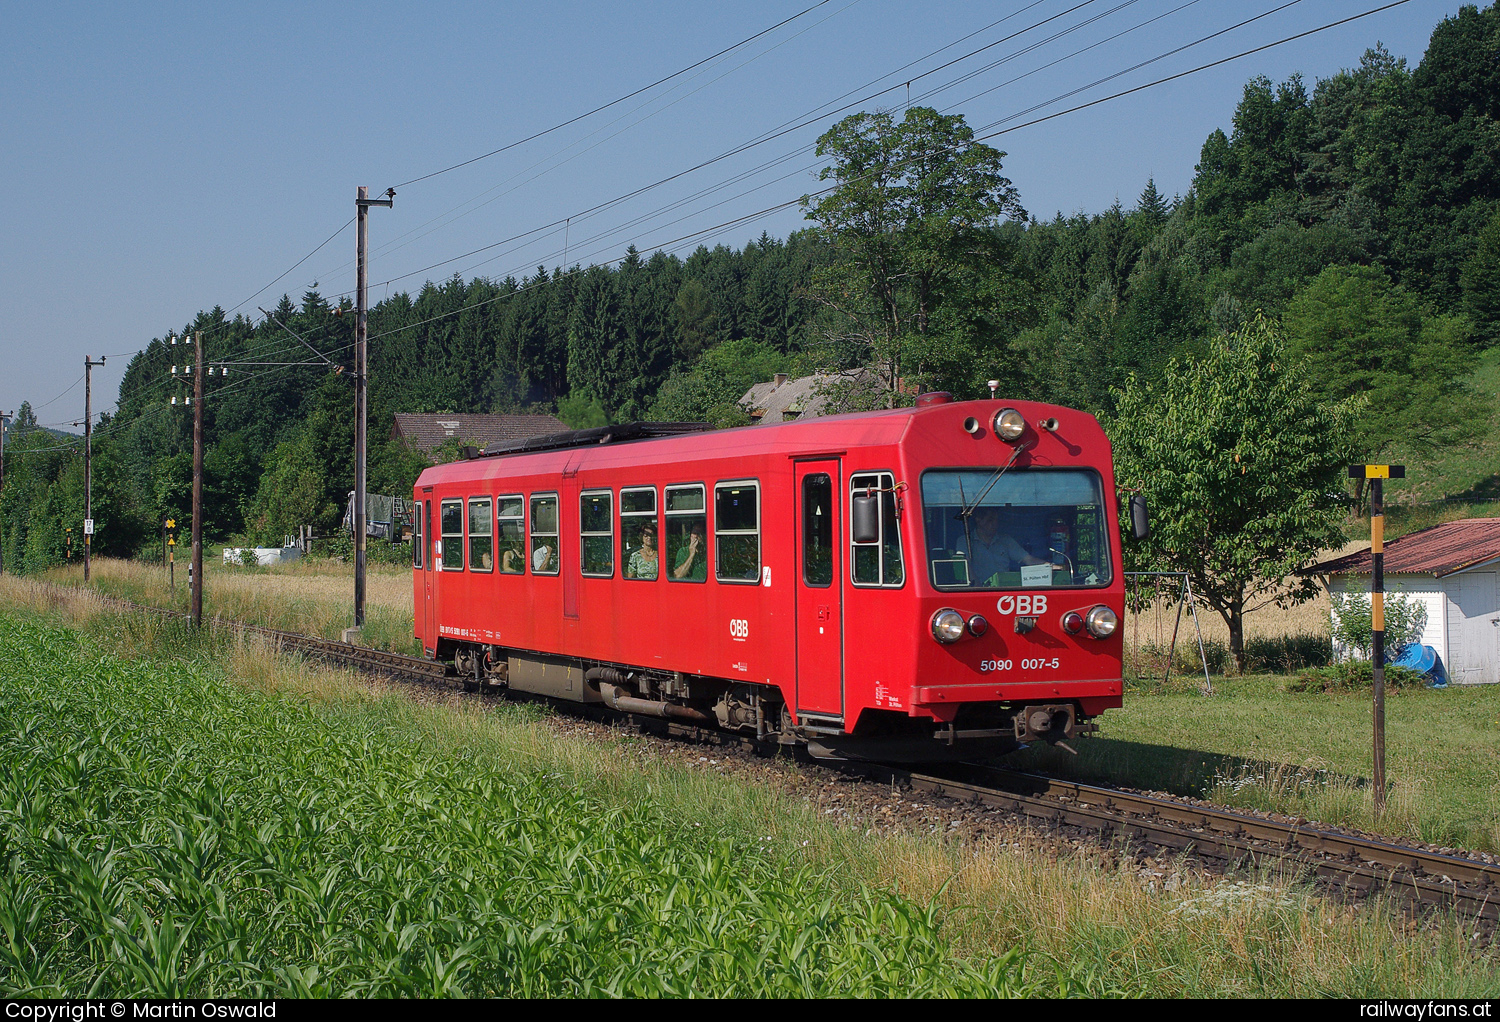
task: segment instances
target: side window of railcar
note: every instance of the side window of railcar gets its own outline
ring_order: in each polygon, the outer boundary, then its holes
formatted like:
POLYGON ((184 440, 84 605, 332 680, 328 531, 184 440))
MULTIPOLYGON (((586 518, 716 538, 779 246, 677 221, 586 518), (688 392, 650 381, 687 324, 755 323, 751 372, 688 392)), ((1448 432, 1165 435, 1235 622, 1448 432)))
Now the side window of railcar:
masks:
POLYGON ((468 503, 469 569, 474 572, 489 572, 493 570, 493 528, 491 516, 492 502, 490 498, 470 498, 468 503))
POLYGON ((463 529, 464 509, 462 500, 442 500, 441 505, 441 524, 442 570, 462 570, 464 558, 463 543, 463 529))
POLYGON ((620 492, 620 553, 626 579, 654 580, 659 577, 659 555, 657 531, 657 496, 655 488, 622 488, 620 492))
POLYGON ((806 475, 802 481, 803 545, 803 574, 806 585, 826 588, 832 584, 834 544, 837 540, 833 531, 833 490, 831 478, 826 472, 806 475))
POLYGON ((851 480, 850 495, 851 523, 855 498, 875 498, 879 528, 877 540, 866 543, 851 543, 851 561, 852 579, 855 585, 898 587, 904 582, 904 565, 901 548, 894 478, 889 472, 855 475, 851 480))
POLYGON ((606 491, 584 491, 580 497, 581 571, 585 576, 608 577, 613 574, 613 539, 612 492, 606 491))
POLYGON ((720 581, 758 583, 760 574, 758 483, 751 481, 715 484, 715 540, 717 553, 716 576, 720 581))
POLYGON ((503 573, 521 574, 525 572, 524 496, 517 494, 498 496, 496 505, 497 521, 496 553, 499 571, 503 573))
POLYGON ((556 494, 533 495, 531 499, 531 533, 530 564, 534 573, 554 575, 558 573, 559 558, 558 549, 558 498, 556 494))
POLYGON ((422 502, 416 502, 413 517, 413 532, 412 536, 413 550, 413 558, 412 565, 415 570, 423 567, 424 546, 423 517, 426 505, 422 502))
POLYGON ((702 582, 706 580, 708 551, 706 529, 705 490, 701 484, 665 487, 665 548, 666 562, 669 566, 669 578, 674 581, 702 582))

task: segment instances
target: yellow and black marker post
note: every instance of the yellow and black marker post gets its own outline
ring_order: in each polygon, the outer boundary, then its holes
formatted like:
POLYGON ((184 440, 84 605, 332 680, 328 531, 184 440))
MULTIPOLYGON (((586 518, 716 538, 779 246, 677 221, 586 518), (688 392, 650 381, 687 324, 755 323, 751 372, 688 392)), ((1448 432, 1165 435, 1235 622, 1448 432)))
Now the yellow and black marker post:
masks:
POLYGON ((73 529, 70 527, 65 529, 66 539, 66 557, 68 564, 71 564, 72 549, 73 543, 73 529))
POLYGON ((1373 765, 1374 811, 1377 816, 1383 811, 1386 793, 1385 758, 1384 666, 1385 662, 1383 580, 1383 480, 1404 478, 1404 465, 1365 464, 1349 466, 1349 478, 1368 480, 1370 485, 1372 579, 1371 588, 1373 703, 1373 765))
POLYGON ((175 593, 175 535, 170 531, 176 528, 175 519, 170 517, 165 520, 164 532, 167 536, 166 541, 169 570, 169 590, 175 593))

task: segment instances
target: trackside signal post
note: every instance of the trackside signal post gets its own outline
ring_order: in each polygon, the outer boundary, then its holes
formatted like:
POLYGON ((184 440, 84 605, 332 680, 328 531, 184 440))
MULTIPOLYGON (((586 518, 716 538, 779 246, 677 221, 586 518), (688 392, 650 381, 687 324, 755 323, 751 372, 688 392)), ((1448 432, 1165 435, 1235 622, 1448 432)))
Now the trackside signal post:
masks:
POLYGON ((392 207, 395 191, 388 188, 385 199, 369 199, 367 186, 359 186, 357 193, 357 304, 355 330, 356 334, 356 471, 353 522, 355 553, 355 593, 354 628, 362 628, 365 620, 366 570, 366 480, 368 360, 367 347, 367 213, 370 206, 392 207))
POLYGON ((1348 466, 1350 478, 1370 481, 1371 491, 1371 543, 1372 571, 1371 592, 1373 703, 1373 760, 1374 812, 1378 815, 1383 811, 1386 791, 1385 762, 1384 661, 1383 548, 1383 499, 1382 484, 1384 480, 1404 478, 1404 465, 1365 464, 1348 466))

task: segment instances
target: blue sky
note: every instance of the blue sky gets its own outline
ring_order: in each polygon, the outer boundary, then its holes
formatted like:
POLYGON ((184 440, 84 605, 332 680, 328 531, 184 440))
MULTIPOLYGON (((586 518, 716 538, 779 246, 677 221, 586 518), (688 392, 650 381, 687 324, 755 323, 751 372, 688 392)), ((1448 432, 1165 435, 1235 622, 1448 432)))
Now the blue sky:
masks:
MULTIPOLYGON (((95 412, 111 410, 129 354, 215 304, 251 313, 314 285, 327 296, 353 289, 353 227, 281 277, 351 218, 356 186, 398 187, 395 208, 371 211, 371 301, 451 275, 522 276, 537 265, 617 260, 629 244, 688 253, 700 241, 739 247, 765 230, 779 238, 806 225, 795 206, 715 233, 709 229, 815 191, 817 158, 804 149, 845 112, 903 107, 910 100, 1004 128, 1381 6, 1378 0, 1263 0, 1009 0, 987 3, 832 0, 691 73, 543 137, 422 182, 417 178, 513 143, 656 81, 811 7, 817 0, 762 0, 758 3, 254 3, 39 4, 0 0, 0 190, 5 195, 4 244, 0 246, 0 412, 30 400, 44 424, 83 418, 82 359, 113 356, 94 376, 95 412), (786 125, 813 123, 589 216, 585 211, 786 125), (1274 14, 1057 102, 1055 98, 1259 14, 1274 14), (453 257, 558 222, 563 223, 466 259, 453 257), (987 45, 984 51, 927 76, 926 72, 987 45)), ((1412 2, 1116 101, 994 137, 1025 207, 1036 216, 1133 204, 1150 176, 1165 195, 1186 192, 1205 135, 1228 123, 1246 80, 1302 73, 1308 85, 1353 64, 1377 40, 1415 66, 1437 21, 1458 11, 1458 0, 1412 2)))

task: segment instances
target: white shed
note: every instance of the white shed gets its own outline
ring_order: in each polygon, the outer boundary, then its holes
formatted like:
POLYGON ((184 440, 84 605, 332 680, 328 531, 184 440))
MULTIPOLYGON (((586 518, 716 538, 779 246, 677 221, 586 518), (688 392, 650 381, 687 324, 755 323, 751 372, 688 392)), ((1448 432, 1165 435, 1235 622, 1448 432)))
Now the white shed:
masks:
POLYGON ((257 566, 268 566, 295 561, 302 556, 302 549, 294 545, 276 548, 225 548, 222 553, 225 565, 246 565, 246 553, 253 555, 257 566))
MULTIPOLYGON (((1410 595, 1427 607, 1427 624, 1420 641, 1440 654, 1451 684, 1500 683, 1500 518, 1458 520, 1412 533, 1384 544, 1384 576, 1386 592, 1410 595)), ((1305 573, 1323 576, 1330 591, 1370 592, 1372 558, 1369 549, 1312 566, 1305 573)))

